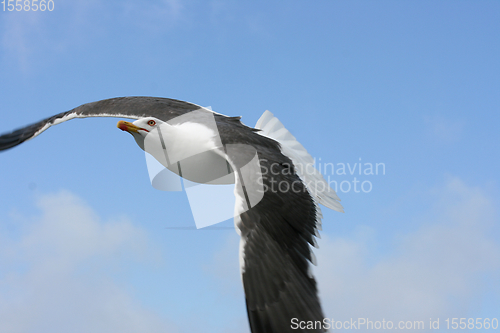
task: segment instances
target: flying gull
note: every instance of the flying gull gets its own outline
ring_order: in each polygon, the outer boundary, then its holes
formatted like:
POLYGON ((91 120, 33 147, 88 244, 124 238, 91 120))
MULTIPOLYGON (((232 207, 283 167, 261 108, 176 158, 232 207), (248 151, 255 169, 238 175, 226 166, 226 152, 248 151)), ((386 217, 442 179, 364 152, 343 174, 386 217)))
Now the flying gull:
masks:
POLYGON ((138 145, 171 171, 182 177, 199 183, 212 184, 235 183, 235 196, 234 219, 236 230, 240 236, 240 264, 251 333, 322 332, 326 331, 316 325, 314 329, 292 329, 292 321, 306 323, 323 321, 324 317, 318 296, 316 282, 311 272, 310 263, 315 264, 315 259, 311 246, 317 247, 315 237, 319 237, 322 215, 319 204, 343 213, 340 200, 319 172, 313 167, 314 161, 304 148, 270 112, 266 111, 258 121, 255 128, 245 126, 238 117, 229 117, 191 103, 167 98, 143 97, 120 97, 84 104, 69 111, 58 114, 33 124, 0 136, 0 151, 9 149, 33 138, 52 126, 74 118, 101 117, 112 117, 137 119, 133 122, 119 121, 117 127, 132 134, 138 145), (226 165, 226 175, 213 172, 222 160, 226 165), (247 167, 257 160, 257 167, 247 167))

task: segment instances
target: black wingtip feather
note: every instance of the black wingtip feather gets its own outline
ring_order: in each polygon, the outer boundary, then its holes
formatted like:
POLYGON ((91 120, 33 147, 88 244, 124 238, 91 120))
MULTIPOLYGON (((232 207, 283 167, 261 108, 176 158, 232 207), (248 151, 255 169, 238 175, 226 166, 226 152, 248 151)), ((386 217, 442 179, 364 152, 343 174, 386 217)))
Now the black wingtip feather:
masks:
POLYGON ((42 121, 37 123, 15 130, 9 133, 4 134, 0 136, 0 151, 6 150, 14 147, 28 140, 34 136, 36 132, 42 128, 46 122, 42 121))
POLYGON ((61 118, 69 112, 63 112, 58 114, 42 120, 27 126, 20 128, 9 133, 6 133, 0 136, 0 151, 7 150, 16 146, 34 137, 36 133, 44 127, 48 123, 52 124, 56 119, 61 118))

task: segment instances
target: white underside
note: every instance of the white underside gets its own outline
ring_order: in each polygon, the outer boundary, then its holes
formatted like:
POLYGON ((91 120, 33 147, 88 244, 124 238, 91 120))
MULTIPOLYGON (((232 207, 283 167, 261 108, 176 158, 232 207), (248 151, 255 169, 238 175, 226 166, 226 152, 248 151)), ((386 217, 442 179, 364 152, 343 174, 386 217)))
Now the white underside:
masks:
POLYGON ((93 115, 79 115, 75 112, 68 114, 63 117, 56 119, 51 123, 50 122, 46 124, 39 130, 30 138, 27 141, 32 139, 39 135, 46 130, 52 126, 57 125, 63 122, 76 118, 102 117, 113 117, 120 118, 139 119, 139 117, 134 117, 129 115, 115 114, 107 114, 105 113, 93 115))

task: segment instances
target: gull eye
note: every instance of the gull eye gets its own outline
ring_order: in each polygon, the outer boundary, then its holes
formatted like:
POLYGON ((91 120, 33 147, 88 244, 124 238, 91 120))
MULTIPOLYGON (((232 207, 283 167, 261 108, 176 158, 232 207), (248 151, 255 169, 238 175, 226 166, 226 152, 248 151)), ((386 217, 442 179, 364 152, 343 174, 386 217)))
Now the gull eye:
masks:
POLYGON ((147 124, 150 126, 153 126, 157 123, 153 120, 149 120, 147 124))

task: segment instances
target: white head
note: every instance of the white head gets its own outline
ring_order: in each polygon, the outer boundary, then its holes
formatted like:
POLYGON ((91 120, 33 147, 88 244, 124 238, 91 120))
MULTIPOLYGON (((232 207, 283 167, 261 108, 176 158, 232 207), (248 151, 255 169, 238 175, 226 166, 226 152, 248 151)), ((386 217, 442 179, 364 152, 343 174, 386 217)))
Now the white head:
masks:
POLYGON ((145 117, 131 123, 126 121, 119 121, 117 127, 124 131, 130 132, 139 146, 160 161, 164 159, 164 154, 163 149, 167 151, 171 162, 179 161, 197 154, 212 150, 218 147, 222 147, 215 124, 211 127, 201 123, 191 121, 187 121, 171 125, 163 121, 153 117, 145 117))
POLYGON ((126 131, 132 135, 139 146, 144 150, 144 140, 146 136, 158 126, 166 123, 156 118, 151 117, 142 118, 137 120, 132 123, 125 121, 118 121, 117 126, 120 130, 126 131))

